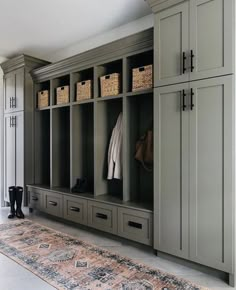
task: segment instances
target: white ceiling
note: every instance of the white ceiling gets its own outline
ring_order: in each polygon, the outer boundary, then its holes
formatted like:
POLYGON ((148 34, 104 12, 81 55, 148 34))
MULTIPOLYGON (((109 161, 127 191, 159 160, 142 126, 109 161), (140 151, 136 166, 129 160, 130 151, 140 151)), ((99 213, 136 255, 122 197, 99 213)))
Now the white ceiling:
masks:
POLYGON ((42 57, 91 37, 100 34, 137 19, 151 13, 150 9, 144 0, 19 0, 0 0, 0 56, 7 57, 11 57, 23 53, 39 57, 42 57))

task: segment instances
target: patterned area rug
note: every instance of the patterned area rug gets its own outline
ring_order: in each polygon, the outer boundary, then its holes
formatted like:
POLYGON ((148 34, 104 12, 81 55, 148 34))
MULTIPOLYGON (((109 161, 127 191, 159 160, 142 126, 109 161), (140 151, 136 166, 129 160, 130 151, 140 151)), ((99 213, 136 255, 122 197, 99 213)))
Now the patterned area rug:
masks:
POLYGON ((167 290, 178 289, 191 290, 204 289, 186 281, 164 272, 139 264, 134 261, 120 256, 79 240, 73 237, 27 220, 0 224, 0 252, 4 254, 44 280, 57 289, 84 290, 97 290, 101 289, 106 290, 116 289, 123 290, 146 290, 163 289, 167 290))

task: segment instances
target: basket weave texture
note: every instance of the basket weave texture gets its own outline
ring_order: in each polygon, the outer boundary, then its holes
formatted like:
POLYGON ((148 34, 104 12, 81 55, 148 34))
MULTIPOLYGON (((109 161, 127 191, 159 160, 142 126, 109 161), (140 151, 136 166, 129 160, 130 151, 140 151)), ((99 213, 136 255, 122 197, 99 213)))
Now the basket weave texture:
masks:
POLYGON ((152 78, 153 80, 152 71, 152 65, 149 65, 141 67, 137 68, 134 68, 132 71, 132 91, 135 91, 145 89, 152 88, 153 83, 152 78))
POLYGON ((69 86, 61 86, 63 87, 58 87, 56 90, 56 104, 61 104, 68 103, 69 101, 69 86))
POLYGON ((92 97, 92 81, 90 80, 85 80, 87 81, 82 81, 77 83, 77 88, 76 101, 84 100, 89 99, 93 98, 92 97))
POLYGON ((119 94, 120 92, 120 74, 118 73, 114 73, 100 77, 101 91, 101 97, 110 96, 114 96, 119 94))
POLYGON ((39 91, 38 94, 38 108, 41 108, 49 106, 49 91, 47 90, 42 90, 44 91, 39 91))

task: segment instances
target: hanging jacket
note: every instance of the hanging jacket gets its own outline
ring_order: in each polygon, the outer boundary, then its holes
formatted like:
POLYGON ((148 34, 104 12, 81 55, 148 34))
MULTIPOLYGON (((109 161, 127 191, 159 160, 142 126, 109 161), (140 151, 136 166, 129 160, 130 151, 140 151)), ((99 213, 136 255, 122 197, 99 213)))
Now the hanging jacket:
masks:
POLYGON ((113 129, 108 151, 108 174, 107 179, 114 179, 112 178, 118 179, 122 179, 122 148, 123 130, 122 113, 120 113, 117 120, 115 127, 113 129))

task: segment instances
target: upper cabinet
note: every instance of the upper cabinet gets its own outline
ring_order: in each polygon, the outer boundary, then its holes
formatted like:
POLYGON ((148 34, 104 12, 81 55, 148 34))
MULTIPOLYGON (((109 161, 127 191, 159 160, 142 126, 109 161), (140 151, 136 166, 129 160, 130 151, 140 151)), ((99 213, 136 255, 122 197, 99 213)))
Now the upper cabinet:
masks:
POLYGON ((17 70, 9 73, 4 76, 5 81, 4 84, 4 109, 5 113, 20 111, 24 110, 24 68, 21 68, 17 70))
POLYGON ((29 73, 32 69, 40 67, 48 64, 48 62, 29 56, 25 55, 22 55, 6 61, 1 64, 1 67, 4 73, 4 113, 10 113, 22 111, 24 110, 29 111, 33 106, 33 99, 31 93, 33 87, 32 80, 29 73))
POLYGON ((232 41, 233 37, 233 0, 190 0, 162 11, 155 14, 155 30, 154 34, 155 44, 155 76, 154 85, 156 87, 188 81, 224 75, 233 73, 233 45, 232 41))

